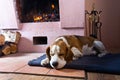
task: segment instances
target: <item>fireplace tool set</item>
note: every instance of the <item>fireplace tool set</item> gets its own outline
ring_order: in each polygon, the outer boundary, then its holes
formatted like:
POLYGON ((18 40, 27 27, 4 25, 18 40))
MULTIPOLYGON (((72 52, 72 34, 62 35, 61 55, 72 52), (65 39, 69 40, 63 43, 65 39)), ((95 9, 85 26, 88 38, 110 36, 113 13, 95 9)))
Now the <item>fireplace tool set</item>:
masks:
POLYGON ((100 22, 100 13, 103 11, 99 11, 95 10, 94 4, 93 4, 91 13, 90 11, 89 13, 86 9, 85 14, 85 18, 86 26, 85 24, 86 30, 85 32, 86 36, 91 36, 100 40, 101 40, 101 30, 102 22, 100 22))

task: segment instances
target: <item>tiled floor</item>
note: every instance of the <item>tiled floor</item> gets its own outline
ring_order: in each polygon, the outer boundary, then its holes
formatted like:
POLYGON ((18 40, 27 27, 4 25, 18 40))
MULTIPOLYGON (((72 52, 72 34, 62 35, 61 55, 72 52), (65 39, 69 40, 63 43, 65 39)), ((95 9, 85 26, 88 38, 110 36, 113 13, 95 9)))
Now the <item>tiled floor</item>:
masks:
POLYGON ((28 63, 29 60, 35 59, 40 56, 44 54, 42 53, 15 53, 17 54, 12 54, 7 56, 1 57, 0 58, 0 72, 11 72, 22 73, 37 74, 49 75, 58 76, 73 77, 77 77, 84 78, 85 76, 85 75, 84 71, 80 70, 66 69, 57 70, 43 67, 37 67, 29 66, 28 63))

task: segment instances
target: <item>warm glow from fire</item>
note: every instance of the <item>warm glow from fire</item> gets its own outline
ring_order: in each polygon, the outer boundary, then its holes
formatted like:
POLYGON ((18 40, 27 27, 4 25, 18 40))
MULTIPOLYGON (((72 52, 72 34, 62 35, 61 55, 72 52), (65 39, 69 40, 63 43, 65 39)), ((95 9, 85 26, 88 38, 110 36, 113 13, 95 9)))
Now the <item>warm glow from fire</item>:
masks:
POLYGON ((42 20, 42 16, 35 16, 34 19, 34 21, 38 21, 42 20))
POLYGON ((51 6, 53 10, 55 7, 55 5, 53 4, 51 6))

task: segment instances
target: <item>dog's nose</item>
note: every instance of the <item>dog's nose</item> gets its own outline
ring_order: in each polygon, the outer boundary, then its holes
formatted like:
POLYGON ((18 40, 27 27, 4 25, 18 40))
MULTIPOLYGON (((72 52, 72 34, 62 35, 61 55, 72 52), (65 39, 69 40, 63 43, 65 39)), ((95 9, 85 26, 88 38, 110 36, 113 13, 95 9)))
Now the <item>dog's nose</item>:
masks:
POLYGON ((52 64, 55 68, 58 64, 58 62, 53 62, 52 64))

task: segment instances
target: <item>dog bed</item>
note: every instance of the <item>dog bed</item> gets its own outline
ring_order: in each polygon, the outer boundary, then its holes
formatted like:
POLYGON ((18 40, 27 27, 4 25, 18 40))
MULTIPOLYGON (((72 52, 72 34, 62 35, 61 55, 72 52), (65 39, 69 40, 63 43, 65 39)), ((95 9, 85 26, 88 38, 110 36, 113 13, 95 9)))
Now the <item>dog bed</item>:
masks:
MULTIPOLYGON (((73 61, 70 63, 66 64, 64 68, 73 69, 85 70, 87 72, 92 72, 103 73, 116 74, 120 74, 120 54, 116 53, 118 54, 108 54, 102 57, 98 57, 94 55, 84 56, 78 59, 73 61)), ((46 57, 45 53, 44 55, 39 57, 36 59, 30 60, 28 63, 28 65, 33 66, 38 66, 43 67, 43 66, 41 66, 40 63, 42 59, 46 58, 46 57)), ((52 67, 48 64, 49 65, 44 66, 45 67, 47 67, 51 68, 52 67)))

